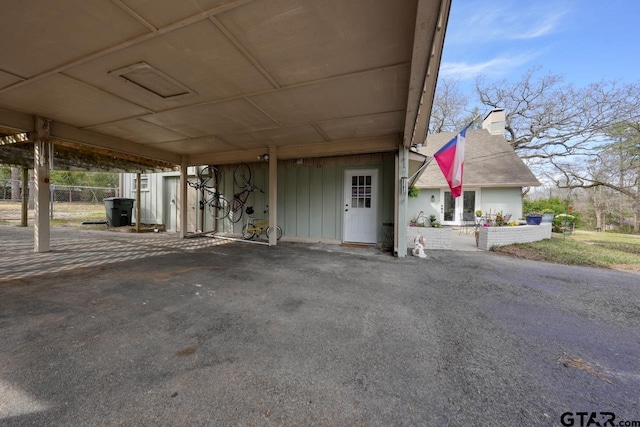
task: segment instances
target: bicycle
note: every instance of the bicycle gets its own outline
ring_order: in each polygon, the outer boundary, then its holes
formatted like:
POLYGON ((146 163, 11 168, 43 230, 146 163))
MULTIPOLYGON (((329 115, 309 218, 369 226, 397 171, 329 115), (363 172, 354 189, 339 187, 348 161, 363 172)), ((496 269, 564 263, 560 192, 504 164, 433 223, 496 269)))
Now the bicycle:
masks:
MULTIPOLYGON (((242 237, 248 241, 254 237, 258 237, 264 232, 268 240, 272 230, 267 219, 262 219, 256 220, 250 217, 253 212, 252 208, 248 206, 247 211, 248 219, 242 230, 242 237)), ((281 227, 276 225, 276 237, 279 241, 283 234, 281 227)), ((268 213, 268 209, 263 212, 268 213)))
POLYGON ((230 210, 228 216, 230 221, 233 223, 239 222, 243 215, 244 208, 248 199, 250 193, 257 191, 264 193, 263 190, 251 184, 251 176, 252 176, 250 167, 245 163, 240 163, 234 171, 234 183, 243 190, 239 193, 236 193, 230 203, 230 210))
POLYGON ((200 211, 206 208, 211 216, 219 220, 223 219, 230 215, 230 205, 223 195, 216 190, 220 179, 220 173, 218 169, 210 165, 197 172, 198 176, 199 182, 187 181, 188 185, 194 189, 202 191, 202 198, 199 203, 200 211))

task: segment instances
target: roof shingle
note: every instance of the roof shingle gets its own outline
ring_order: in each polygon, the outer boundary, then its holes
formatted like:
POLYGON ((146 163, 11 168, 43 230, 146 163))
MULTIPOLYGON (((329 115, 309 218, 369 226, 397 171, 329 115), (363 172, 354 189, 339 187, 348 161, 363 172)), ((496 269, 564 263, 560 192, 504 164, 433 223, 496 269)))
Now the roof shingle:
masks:
MULTIPOLYGON (((528 167, 518 156, 502 135, 492 135, 486 130, 468 130, 466 134, 465 147, 464 176, 463 182, 465 187, 507 187, 540 186, 541 184, 528 167)), ((415 185, 419 188, 431 188, 446 187, 447 183, 435 160, 433 159, 415 185)), ((456 134, 454 131, 436 134, 429 134, 425 145, 418 151, 432 158, 434 153, 453 138, 456 134)))

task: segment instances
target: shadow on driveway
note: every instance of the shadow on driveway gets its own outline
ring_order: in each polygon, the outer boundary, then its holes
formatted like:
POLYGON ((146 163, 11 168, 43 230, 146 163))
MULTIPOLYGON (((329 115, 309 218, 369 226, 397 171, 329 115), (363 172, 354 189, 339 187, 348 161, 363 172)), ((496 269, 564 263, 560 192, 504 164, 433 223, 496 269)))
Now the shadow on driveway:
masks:
POLYGON ((207 238, 182 240, 166 236, 78 234, 55 230, 52 254, 27 254, 33 248, 16 238, 2 252, 0 295, 0 425, 94 425, 99 424, 192 425, 559 425, 562 412, 609 411, 626 420, 640 419, 637 390, 640 386, 640 304, 637 275, 516 260, 487 252, 434 252, 429 259, 398 259, 377 250, 287 243, 273 247, 221 242, 207 238))

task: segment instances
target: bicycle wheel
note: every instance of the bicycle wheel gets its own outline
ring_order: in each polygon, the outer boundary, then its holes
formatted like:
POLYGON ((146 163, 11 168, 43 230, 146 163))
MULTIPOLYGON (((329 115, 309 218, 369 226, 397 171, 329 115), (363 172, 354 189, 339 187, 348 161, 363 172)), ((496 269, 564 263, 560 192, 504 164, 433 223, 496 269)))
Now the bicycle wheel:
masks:
POLYGON ((210 215, 218 220, 223 219, 229 215, 230 211, 230 206, 227 200, 222 196, 218 193, 214 193, 212 198, 207 201, 207 209, 210 215))
POLYGON ((249 222, 243 226, 242 233, 242 237, 247 240, 251 239, 254 237, 255 233, 255 227, 253 223, 249 222))
POLYGON ((220 180, 220 171, 215 167, 210 165, 200 170, 198 175, 202 185, 206 188, 216 188, 220 180))
MULTIPOLYGON (((281 227, 277 226, 276 225, 277 239, 279 241, 283 234, 281 227)), ((266 233, 268 239, 270 237, 271 227, 266 228, 266 233)))
POLYGON ((229 218, 232 223, 238 223, 242 217, 244 209, 244 204, 239 198, 234 198, 230 204, 230 209, 228 215, 229 218))
POLYGON ((236 168, 234 172, 234 181, 235 185, 241 188, 245 188, 251 181, 251 170, 249 166, 245 163, 240 163, 236 168))

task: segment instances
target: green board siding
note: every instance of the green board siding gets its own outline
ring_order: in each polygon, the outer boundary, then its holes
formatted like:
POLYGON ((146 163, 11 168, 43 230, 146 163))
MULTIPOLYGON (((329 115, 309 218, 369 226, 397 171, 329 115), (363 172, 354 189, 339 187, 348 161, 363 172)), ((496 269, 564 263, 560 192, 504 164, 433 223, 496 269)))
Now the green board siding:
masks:
POLYGON ((343 203, 337 197, 341 197, 342 191, 341 187, 343 182, 343 177, 338 178, 337 174, 343 171, 336 166, 329 166, 324 169, 322 186, 322 216, 323 228, 321 237, 328 238, 341 239, 341 229, 342 217, 340 207, 343 203))
POLYGON ((349 166, 337 165, 291 167, 279 170, 278 195, 279 212, 278 223, 283 229, 286 236, 308 238, 342 239, 344 210, 343 191, 345 171, 351 169, 377 169, 379 173, 379 189, 378 220, 379 226, 378 235, 379 241, 383 236, 383 223, 393 223, 393 198, 394 194, 393 179, 393 158, 382 163, 349 166))
POLYGON ((310 220, 309 225, 309 236, 323 236, 322 232, 323 230, 323 184, 322 186, 323 178, 323 168, 314 167, 316 168, 310 168, 310 193, 309 191, 310 197, 309 206, 310 210, 309 215, 310 220))
MULTIPOLYGON (((285 236, 292 237, 342 240, 343 234, 344 204, 343 196, 345 171, 351 169, 377 169, 379 174, 378 241, 383 237, 383 223, 393 221, 394 173, 393 154, 377 155, 376 159, 357 158, 352 162, 348 159, 310 159, 303 165, 296 164, 292 161, 285 161, 279 164, 277 192, 278 204, 277 223, 283 230, 285 236)), ((165 207, 162 203, 164 196, 164 174, 149 174, 150 191, 142 193, 143 220, 150 222, 162 221, 165 207)), ((267 209, 269 184, 267 164, 251 163, 252 183, 264 191, 251 193, 246 203, 254 209, 253 217, 257 219, 269 217, 263 211, 267 209)), ((235 193, 242 191, 235 184, 233 180, 234 165, 219 167, 222 177, 219 191, 231 202, 235 193)), ((188 215, 192 216, 199 230, 211 230, 213 226, 213 219, 205 214, 205 224, 202 228, 199 205, 200 194, 189 187, 196 209, 189 209, 188 215)), ((234 225, 229 219, 218 220, 216 230, 223 232, 240 233, 247 219, 245 212, 242 220, 234 225)), ((134 175, 127 175, 128 179, 124 180, 124 197, 135 196, 132 184, 134 175)), ((169 174, 175 179, 180 179, 178 174, 169 174)), ((197 178, 191 175, 190 180, 195 182, 197 178)))
MULTIPOLYGON (((298 191, 297 168, 290 168, 285 170, 285 181, 283 182, 285 189, 284 209, 285 215, 285 220, 283 230, 285 235, 292 236, 298 236, 297 223, 297 199, 298 191)), ((281 185, 280 181, 278 184, 281 185)))
POLYGON ((309 167, 297 168, 296 195, 296 228, 298 237, 310 237, 310 225, 311 219, 310 208, 311 188, 309 167))

